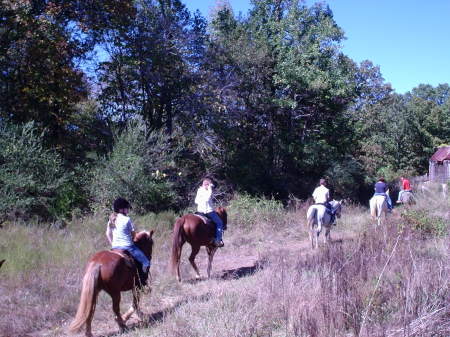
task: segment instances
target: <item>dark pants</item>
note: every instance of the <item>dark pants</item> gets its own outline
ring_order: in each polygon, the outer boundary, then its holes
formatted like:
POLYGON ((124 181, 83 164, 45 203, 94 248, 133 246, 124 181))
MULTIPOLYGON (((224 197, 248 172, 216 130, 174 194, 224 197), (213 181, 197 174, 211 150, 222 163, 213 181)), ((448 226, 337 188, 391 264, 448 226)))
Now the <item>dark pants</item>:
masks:
POLYGON ((222 240, 223 226, 223 221, 215 211, 211 211, 213 212, 206 213, 206 216, 214 222, 216 226, 216 239, 217 241, 221 241, 222 240))

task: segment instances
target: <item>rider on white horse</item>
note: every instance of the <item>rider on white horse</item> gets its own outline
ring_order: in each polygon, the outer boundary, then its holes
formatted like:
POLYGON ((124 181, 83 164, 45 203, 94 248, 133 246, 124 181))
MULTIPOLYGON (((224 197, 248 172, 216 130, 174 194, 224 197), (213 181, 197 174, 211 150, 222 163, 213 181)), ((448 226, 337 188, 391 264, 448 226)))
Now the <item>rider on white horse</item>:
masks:
POLYGON ((391 211, 393 207, 392 204, 388 191, 389 191, 388 186, 386 183, 384 178, 382 177, 380 177, 376 184, 374 188, 375 190, 374 196, 381 195, 386 197, 386 200, 389 211, 391 211))
POLYGON ((327 211, 331 216, 331 223, 336 226, 335 219, 335 215, 334 211, 329 202, 331 200, 330 197, 330 192, 328 188, 326 187, 327 183, 325 179, 321 178, 323 179, 320 179, 319 186, 314 190, 312 195, 315 202, 315 204, 319 204, 325 206, 327 210, 327 211))

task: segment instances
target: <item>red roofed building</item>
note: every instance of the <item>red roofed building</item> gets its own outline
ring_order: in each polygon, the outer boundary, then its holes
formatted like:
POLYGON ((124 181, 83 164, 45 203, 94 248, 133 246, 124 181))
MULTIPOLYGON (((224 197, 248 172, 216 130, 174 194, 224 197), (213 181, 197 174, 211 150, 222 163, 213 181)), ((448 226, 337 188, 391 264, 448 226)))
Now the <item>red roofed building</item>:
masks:
POLYGON ((445 146, 437 148, 438 149, 429 160, 429 179, 432 181, 444 183, 450 181, 450 146, 445 146))

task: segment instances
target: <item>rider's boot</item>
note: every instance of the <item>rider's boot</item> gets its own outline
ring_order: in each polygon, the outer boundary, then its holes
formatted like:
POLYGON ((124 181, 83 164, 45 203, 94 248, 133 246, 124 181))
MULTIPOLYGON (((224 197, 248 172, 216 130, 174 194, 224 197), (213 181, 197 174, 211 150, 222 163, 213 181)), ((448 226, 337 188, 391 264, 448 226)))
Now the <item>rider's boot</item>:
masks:
POLYGON ((218 240, 216 238, 213 242, 213 245, 216 247, 222 247, 224 246, 224 242, 222 240, 218 240))

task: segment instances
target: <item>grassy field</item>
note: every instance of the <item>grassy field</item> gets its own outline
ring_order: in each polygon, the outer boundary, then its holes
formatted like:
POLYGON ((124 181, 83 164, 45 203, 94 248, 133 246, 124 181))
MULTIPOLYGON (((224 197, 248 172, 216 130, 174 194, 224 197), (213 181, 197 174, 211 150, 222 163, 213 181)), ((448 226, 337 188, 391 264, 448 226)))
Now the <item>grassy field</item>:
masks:
MULTIPOLYGON (((152 264, 152 293, 144 296, 142 307, 149 320, 141 324, 134 318, 127 323, 130 329, 124 336, 181 336, 185 337, 238 336, 435 336, 450 337, 449 201, 435 195, 429 195, 410 208, 397 207, 383 227, 374 228, 366 208, 355 205, 344 205, 342 217, 331 233, 333 242, 314 251, 310 249, 305 223, 306 204, 292 203, 288 210, 275 201, 238 196, 229 205, 229 228, 225 235, 226 246, 217 253, 213 265, 213 278, 196 281, 187 259, 190 248, 185 244, 182 261, 182 284, 178 283, 168 271, 172 225, 177 215, 170 213, 133 217, 139 229, 155 229, 155 246, 152 264)), ((106 214, 97 215, 71 221, 66 228, 59 229, 43 224, 6 224, 0 231, 0 259, 7 259, 0 271, 0 336, 67 336, 66 327, 74 315, 78 304, 81 281, 86 261, 93 252, 108 248, 105 232, 106 214)), ((110 298, 102 292, 93 321, 94 336, 113 336, 119 331, 112 315, 110 298)), ((202 250, 197 259, 202 275, 206 275, 206 253, 202 250)), ((131 294, 124 294, 121 307, 124 312, 131 302, 131 294)))

